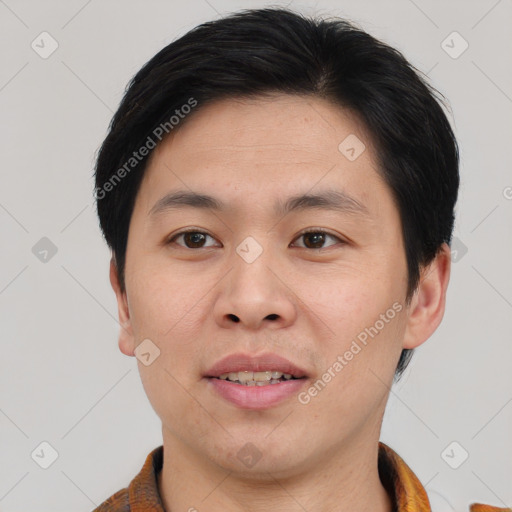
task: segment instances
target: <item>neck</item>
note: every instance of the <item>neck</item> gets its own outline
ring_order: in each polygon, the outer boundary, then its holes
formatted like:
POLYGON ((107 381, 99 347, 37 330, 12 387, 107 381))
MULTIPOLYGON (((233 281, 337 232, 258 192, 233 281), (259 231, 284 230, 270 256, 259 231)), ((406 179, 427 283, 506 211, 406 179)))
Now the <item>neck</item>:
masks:
POLYGON ((267 512, 273 508, 295 512, 313 511, 318 512, 392 512, 393 504, 379 477, 378 470, 378 437, 373 443, 352 441, 318 457, 317 461, 309 461, 304 465, 308 470, 291 472, 287 470, 246 474, 242 475, 226 469, 205 458, 184 444, 171 433, 164 429, 164 458, 162 471, 158 474, 158 484, 164 507, 167 512, 183 511, 198 512, 205 510, 212 512, 267 512))

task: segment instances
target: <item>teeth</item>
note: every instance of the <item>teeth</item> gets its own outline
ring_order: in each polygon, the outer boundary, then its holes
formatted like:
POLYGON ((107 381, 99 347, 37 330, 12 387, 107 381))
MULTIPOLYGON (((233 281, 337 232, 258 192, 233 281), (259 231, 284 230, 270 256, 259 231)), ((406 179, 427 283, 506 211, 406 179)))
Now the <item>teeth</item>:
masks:
POLYGON ((272 372, 270 371, 265 371, 263 372, 253 372, 253 380, 259 381, 266 382, 270 381, 272 377, 272 372))
POLYGON ((237 380, 241 382, 241 383, 245 383, 252 380, 258 380, 254 378, 253 379, 254 372, 242 371, 243 372, 238 372, 236 381, 237 380))
POLYGON ((293 375, 275 371, 262 371, 258 372, 246 371, 241 371, 239 372, 231 372, 220 375, 219 378, 223 380, 238 381, 243 384, 253 385, 252 382, 254 382, 258 385, 265 385, 270 382, 271 383, 278 382, 282 378, 289 381, 293 375))
POLYGON ((235 381, 231 381, 240 385, 249 386, 266 386, 274 384, 278 384, 284 381, 280 380, 274 379, 269 380, 271 381, 257 381, 253 380, 245 382, 235 381))

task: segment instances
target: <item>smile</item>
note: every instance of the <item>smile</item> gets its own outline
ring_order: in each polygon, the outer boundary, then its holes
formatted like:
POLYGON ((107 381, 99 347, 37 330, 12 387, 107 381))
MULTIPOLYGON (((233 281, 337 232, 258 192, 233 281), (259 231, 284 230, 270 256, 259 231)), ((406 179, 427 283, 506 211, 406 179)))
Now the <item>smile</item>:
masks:
POLYGON ((290 380, 295 379, 291 374, 285 373, 278 371, 270 371, 261 371, 257 372, 247 371, 233 372, 225 373, 219 376, 219 379, 225 380, 242 385, 249 386, 265 386, 271 384, 278 384, 278 383, 290 380))

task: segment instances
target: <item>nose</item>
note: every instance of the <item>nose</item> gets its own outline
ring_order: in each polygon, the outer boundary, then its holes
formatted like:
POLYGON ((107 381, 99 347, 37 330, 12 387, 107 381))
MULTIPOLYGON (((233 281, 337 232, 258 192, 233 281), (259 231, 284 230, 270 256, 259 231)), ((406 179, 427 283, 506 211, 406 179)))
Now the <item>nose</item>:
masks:
POLYGON ((219 284, 219 289, 214 308, 215 319, 219 326, 226 328, 233 328, 234 324, 238 324, 237 328, 254 331, 266 326, 276 329, 286 327, 294 322, 297 313, 296 302, 296 296, 293 291, 292 276, 284 271, 277 261, 276 256, 264 251, 255 260, 245 259, 236 254, 231 258, 232 268, 219 284))

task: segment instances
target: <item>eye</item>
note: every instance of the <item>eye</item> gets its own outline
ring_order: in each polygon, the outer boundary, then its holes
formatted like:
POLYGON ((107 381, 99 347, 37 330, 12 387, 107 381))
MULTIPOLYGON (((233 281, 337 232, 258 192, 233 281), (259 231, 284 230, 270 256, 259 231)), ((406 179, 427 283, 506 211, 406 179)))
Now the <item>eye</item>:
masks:
MULTIPOLYGON (((196 249, 205 247, 203 244, 207 237, 213 238, 207 233, 202 231, 196 230, 190 230, 186 231, 183 231, 175 235, 167 241, 167 245, 172 243, 182 236, 185 243, 185 248, 196 249)), ((181 246, 183 244, 177 244, 181 246)))
MULTIPOLYGON (((177 239, 183 237, 184 244, 176 244, 189 249, 199 249, 212 246, 205 246, 204 244, 207 237, 212 238, 208 233, 198 230, 188 230, 176 234, 166 242, 168 244, 175 243, 177 239)), ((324 249, 323 245, 327 237, 329 237, 343 244, 345 243, 342 239, 322 229, 312 229, 301 233, 296 239, 303 238, 308 241, 306 245, 301 247, 308 249, 324 249)))
POLYGON ((344 244, 345 243, 342 239, 322 229, 314 229, 302 232, 296 239, 303 238, 308 241, 306 246, 303 248, 314 249, 322 249, 326 247, 321 247, 324 243, 327 236, 344 244), (309 245, 313 245, 313 247, 307 246, 309 245))

